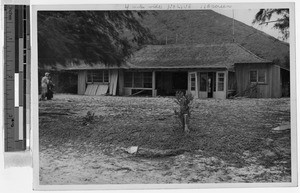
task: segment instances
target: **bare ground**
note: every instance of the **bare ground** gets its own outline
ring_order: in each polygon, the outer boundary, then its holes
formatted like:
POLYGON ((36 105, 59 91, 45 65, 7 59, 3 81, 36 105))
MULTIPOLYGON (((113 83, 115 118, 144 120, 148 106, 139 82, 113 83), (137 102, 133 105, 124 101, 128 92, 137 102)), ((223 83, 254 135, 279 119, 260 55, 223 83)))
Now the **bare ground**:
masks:
POLYGON ((40 126, 39 130, 40 140, 40 184, 113 184, 168 183, 227 183, 260 182, 291 182, 291 174, 290 131, 272 132, 272 128, 290 121, 290 98, 272 99, 253 99, 215 100, 194 100, 190 131, 188 135, 182 133, 174 116, 175 103, 173 98, 120 97, 100 96, 56 95, 53 100, 40 102, 40 126), (131 146, 136 146, 156 152, 175 150, 181 150, 179 154, 162 156, 145 156, 128 154, 125 149, 131 146), (90 122, 84 121, 88 111, 95 112, 94 120, 90 122))

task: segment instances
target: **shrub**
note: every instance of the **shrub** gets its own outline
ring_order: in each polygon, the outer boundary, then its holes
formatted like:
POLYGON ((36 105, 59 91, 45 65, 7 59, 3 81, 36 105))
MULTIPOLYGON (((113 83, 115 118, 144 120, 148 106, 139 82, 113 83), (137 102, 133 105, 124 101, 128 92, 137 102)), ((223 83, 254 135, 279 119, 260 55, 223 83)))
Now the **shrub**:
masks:
POLYGON ((179 120, 180 126, 182 130, 182 131, 189 132, 188 128, 185 128, 185 120, 184 116, 186 115, 186 123, 187 127, 189 124, 189 120, 191 116, 191 111, 193 99, 194 99, 192 94, 190 93, 188 93, 184 94, 183 92, 179 91, 177 91, 175 97, 175 103, 178 104, 178 109, 177 107, 174 111, 175 115, 179 120))

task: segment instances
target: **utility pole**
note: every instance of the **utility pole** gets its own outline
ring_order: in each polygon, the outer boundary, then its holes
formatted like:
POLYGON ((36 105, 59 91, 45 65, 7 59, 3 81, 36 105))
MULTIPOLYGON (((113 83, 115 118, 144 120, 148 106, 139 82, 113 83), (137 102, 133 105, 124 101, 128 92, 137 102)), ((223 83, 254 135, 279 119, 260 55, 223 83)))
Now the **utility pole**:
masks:
POLYGON ((234 26, 235 22, 234 21, 234 10, 232 10, 233 17, 232 18, 232 35, 233 35, 232 39, 233 37, 232 41, 235 42, 235 39, 234 34, 235 36, 234 26))

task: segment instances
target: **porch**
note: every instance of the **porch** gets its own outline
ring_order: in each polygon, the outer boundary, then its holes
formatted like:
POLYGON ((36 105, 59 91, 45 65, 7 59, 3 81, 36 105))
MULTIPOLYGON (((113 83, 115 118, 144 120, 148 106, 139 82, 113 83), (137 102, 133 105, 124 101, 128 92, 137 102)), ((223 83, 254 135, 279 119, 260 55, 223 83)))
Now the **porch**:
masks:
POLYGON ((153 70, 146 70, 142 71, 134 70, 120 72, 119 83, 119 95, 136 95, 169 96, 174 96, 177 91, 187 92, 187 91, 192 93, 195 98, 207 98, 226 99, 229 94, 234 92, 236 83, 235 78, 234 72, 226 70, 200 70, 190 71, 186 69, 178 70, 160 70, 159 71, 153 70))

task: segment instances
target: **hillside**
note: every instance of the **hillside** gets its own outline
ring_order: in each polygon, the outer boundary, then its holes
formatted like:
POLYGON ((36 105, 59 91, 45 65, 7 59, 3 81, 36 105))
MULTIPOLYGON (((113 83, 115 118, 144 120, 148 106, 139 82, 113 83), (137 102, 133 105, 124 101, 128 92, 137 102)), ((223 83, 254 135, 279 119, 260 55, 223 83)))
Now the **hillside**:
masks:
MULTIPOLYGON (((211 10, 196 10, 182 11, 149 11, 149 14, 141 21, 144 26, 148 27, 156 38, 152 43, 155 44, 213 44, 232 43, 233 42, 232 27, 233 23, 232 18, 222 15, 211 10)), ((241 45, 255 54, 260 57, 269 60, 274 61, 284 67, 285 65, 285 57, 289 55, 289 44, 281 41, 269 35, 243 23, 235 20, 234 36, 235 42, 241 45)))

